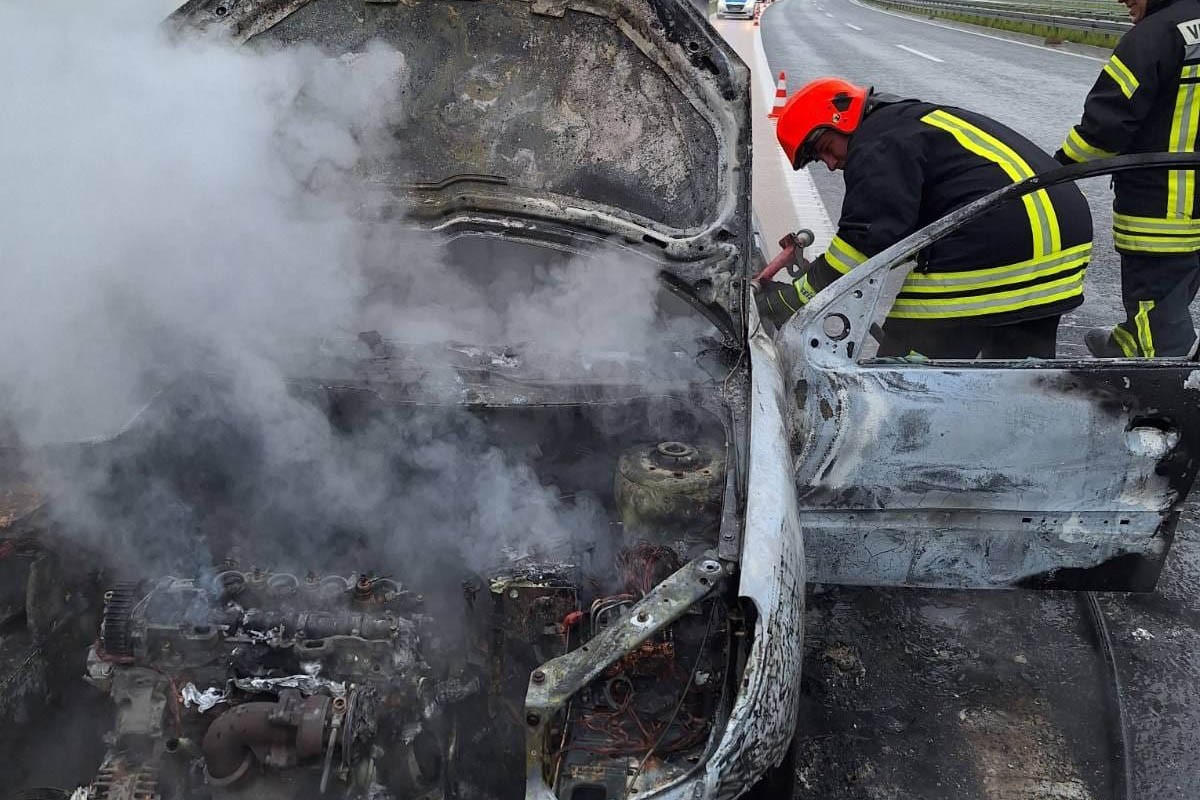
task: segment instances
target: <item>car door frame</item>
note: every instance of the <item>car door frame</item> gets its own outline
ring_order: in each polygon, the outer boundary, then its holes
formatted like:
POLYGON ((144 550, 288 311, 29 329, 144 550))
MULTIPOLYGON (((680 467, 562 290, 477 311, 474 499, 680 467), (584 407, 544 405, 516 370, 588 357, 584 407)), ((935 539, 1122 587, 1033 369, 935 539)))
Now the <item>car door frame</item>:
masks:
POLYGON ((904 239, 832 283, 784 326, 778 338, 792 403, 790 413, 793 465, 810 582, 958 588, 1020 587, 1142 591, 1154 589, 1200 459, 1200 365, 1194 362, 1111 359, 988 361, 862 358, 888 287, 911 268, 913 254, 996 206, 1055 184, 1134 169, 1200 167, 1199 155, 1187 153, 1126 156, 1058 169, 1005 188, 972 203, 904 239))

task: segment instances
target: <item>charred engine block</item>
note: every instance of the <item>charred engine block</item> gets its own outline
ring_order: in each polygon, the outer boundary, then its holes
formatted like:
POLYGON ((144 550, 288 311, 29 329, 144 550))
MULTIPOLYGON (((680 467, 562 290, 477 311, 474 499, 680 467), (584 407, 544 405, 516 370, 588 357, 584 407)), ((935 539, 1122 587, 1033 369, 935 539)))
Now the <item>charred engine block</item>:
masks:
POLYGON ((93 786, 93 798, 251 797, 390 796, 382 787, 405 796, 423 796, 440 784, 446 708, 478 691, 480 683, 442 662, 437 627, 422 611, 422 600, 391 580, 371 577, 309 576, 230 570, 202 582, 167 577, 151 585, 120 584, 107 591, 100 638, 89 654, 89 680, 110 694, 117 709, 106 773, 111 776, 103 793, 93 786), (113 794, 111 774, 142 775, 140 786, 155 785, 152 794, 113 794))

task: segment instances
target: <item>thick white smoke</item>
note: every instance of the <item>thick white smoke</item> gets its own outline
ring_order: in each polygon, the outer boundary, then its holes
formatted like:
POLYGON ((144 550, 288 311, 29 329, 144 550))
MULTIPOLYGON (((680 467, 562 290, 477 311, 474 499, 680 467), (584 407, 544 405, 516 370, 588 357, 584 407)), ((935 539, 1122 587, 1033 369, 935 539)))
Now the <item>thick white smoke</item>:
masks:
MULTIPOLYGON (((513 342, 561 358, 612 351, 679 358, 657 327, 653 269, 612 256, 548 272, 541 287, 501 303, 464 274, 444 271, 434 239, 356 218, 366 162, 404 156, 389 132, 405 111, 399 101, 408 73, 403 55, 381 44, 337 60, 311 49, 238 48, 212 39, 172 41, 138 0, 0 2, 0 103, 5 119, 0 145, 0 174, 5 191, 0 226, 0 406, 25 446, 112 434, 171 377, 201 369, 229 375, 234 411, 223 405, 195 410, 205 425, 218 430, 231 415, 255 433, 257 474, 238 476, 239 487, 282 519, 296 519, 298 538, 275 549, 299 559, 319 557, 299 531, 336 522, 390 542, 423 528, 426 540, 459 545, 478 565, 570 530, 589 536, 604 516, 586 501, 569 507, 524 464, 495 450, 468 424, 461 440, 417 437, 400 444, 428 461, 430 471, 402 497, 385 477, 392 453, 386 442, 342 438, 317 408, 290 395, 284 375, 301 375, 312 343, 333 338, 351 342, 365 328, 408 341, 513 342), (458 517, 445 513, 446 488, 456 491, 458 517), (375 284, 383 273, 397 290, 381 294, 375 284)), ((202 496, 184 496, 165 476, 147 475, 132 503, 104 506, 95 499, 112 490, 112 464, 84 458, 57 472, 49 489, 70 526, 85 521, 90 545, 135 549, 135 534, 155 529, 160 552, 143 552, 149 570, 170 553, 204 561, 195 535, 211 526, 202 496)), ((233 538, 259 536, 253 519, 219 520, 233 538)), ((479 264, 480 274, 493 274, 498 264, 479 264)))
POLYGON ((304 337, 351 328, 362 286, 354 265, 356 234, 347 207, 347 174, 362 156, 361 140, 400 109, 394 100, 406 77, 403 56, 378 46, 356 59, 329 60, 313 49, 253 53, 214 41, 170 42, 144 6, 131 0, 93 4, 50 1, 0 4, 0 101, 6 120, 0 163, 6 189, 0 224, 0 337, 0 379, 26 438, 60 439, 104 429, 128 414, 147 372, 214 354, 274 357, 285 345, 304 337))

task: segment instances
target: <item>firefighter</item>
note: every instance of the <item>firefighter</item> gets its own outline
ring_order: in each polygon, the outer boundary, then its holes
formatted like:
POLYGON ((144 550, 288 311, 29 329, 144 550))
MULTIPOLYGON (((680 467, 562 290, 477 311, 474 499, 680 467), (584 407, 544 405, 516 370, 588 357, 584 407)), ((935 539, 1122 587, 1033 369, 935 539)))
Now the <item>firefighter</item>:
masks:
MULTIPOLYGON (((1134 25, 1120 40, 1084 102, 1082 121, 1071 130, 1055 158, 1066 164, 1123 154, 1162 152, 1189 152, 1195 149, 1200 108, 1200 0, 1124 0, 1134 25)), ((1126 319, 1111 329, 1093 329, 1084 335, 1091 354, 1100 357, 1189 357, 1195 354, 1197 339, 1188 307, 1200 287, 1200 220, 1197 216, 1195 172, 1188 170, 1139 170, 1114 175, 1113 238, 1121 259, 1122 297, 1126 319)))
MULTIPOLYGON (((776 125, 779 142, 796 170, 819 159, 831 170, 844 170, 845 194, 837 232, 826 252, 811 263, 804 275, 786 288, 759 292, 759 313, 779 325, 829 283, 911 233, 974 200, 1057 165, 1048 154, 1012 130, 987 117, 962 109, 884 95, 836 78, 822 78, 803 87, 788 100, 776 125)), ((879 355, 907 355, 912 351, 931 358, 1054 358, 1059 316, 1082 303, 1084 274, 1090 258, 1092 232, 1090 211, 1080 191, 1070 184, 1052 187, 999 206, 921 251, 885 322, 879 355)))

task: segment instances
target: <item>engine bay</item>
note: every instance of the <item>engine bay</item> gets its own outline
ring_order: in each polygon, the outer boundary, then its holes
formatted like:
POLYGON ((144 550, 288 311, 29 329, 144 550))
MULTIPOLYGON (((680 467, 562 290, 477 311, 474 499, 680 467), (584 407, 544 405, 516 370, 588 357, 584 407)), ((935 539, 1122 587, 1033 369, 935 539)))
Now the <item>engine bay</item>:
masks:
MULTIPOLYGON (((16 328, 12 414, 0 415, 0 697, 0 800, 218 800, 222 798, 628 798, 701 778, 711 785, 749 783, 779 761, 775 717, 794 715, 790 697, 771 703, 766 728, 722 739, 748 661, 791 673, 777 646, 750 634, 774 604, 734 590, 747 510, 749 173, 747 72, 693 6, 668 0, 565 9, 518 3, 213 2, 193 0, 148 32, 108 11, 77 30, 67 52, 118 54, 136 70, 80 69, 78 95, 41 95, 96 103, 105 137, 138 142, 137 158, 99 159, 82 147, 80 164, 121 167, 98 175, 67 166, 70 198, 98 188, 69 218, 101 229, 34 237, 46 245, 72 241, 71 255, 25 254, 63 278, 16 328), (35 485, 33 511, 8 515, 4 491, 35 485), (117 225, 112 186, 140 199, 117 225)), ((97 133, 31 151, 61 155, 97 133)), ((797 549, 769 553, 801 576, 797 549)), ((51 286, 39 275, 25 294, 51 286)))
MULTIPOLYGON (((269 457, 229 412, 220 426, 196 412, 198 396, 209 411, 220 394, 209 387, 165 395, 130 429, 86 460, 104 465, 106 479, 88 506, 98 531, 116 517, 131 523, 109 563, 87 574, 99 595, 90 607, 95 641, 56 655, 80 668, 106 712, 70 724, 91 730, 104 752, 93 774, 56 782, 72 800, 179 798, 523 798, 532 779, 570 800, 628 798, 683 777, 701 762, 729 707, 742 639, 753 624, 723 590, 727 567, 716 555, 730 473, 720 419, 696 404, 665 396, 573 406, 476 409, 383 408, 377 398, 342 389, 326 391, 315 405, 358 454, 368 430, 379 492, 361 519, 387 520, 377 531, 353 526, 332 507, 279 505, 244 483, 269 457), (188 542, 165 552, 160 518, 128 513, 150 478, 171 482, 171 497, 187 500, 188 542), (550 493, 548 506, 489 487, 485 498, 525 512, 496 516, 464 487, 493 481, 496 472, 522 476, 518 491, 550 493), (453 433, 467 460, 433 464, 430 446, 453 433), (553 688, 564 699, 541 718, 531 698, 553 688), (417 517, 433 527, 422 537, 407 533, 417 517), (155 575, 131 568, 140 562, 171 567, 155 575), (520 519, 540 530, 494 530, 520 519), (438 520, 420 506, 432 496, 440 503, 438 520), (546 536, 559 523, 575 530, 546 536), (677 606, 659 619, 659 603, 677 606), (258 535, 242 532, 252 520, 258 535)), ((271 479, 304 490, 313 462, 271 468, 271 479)))

